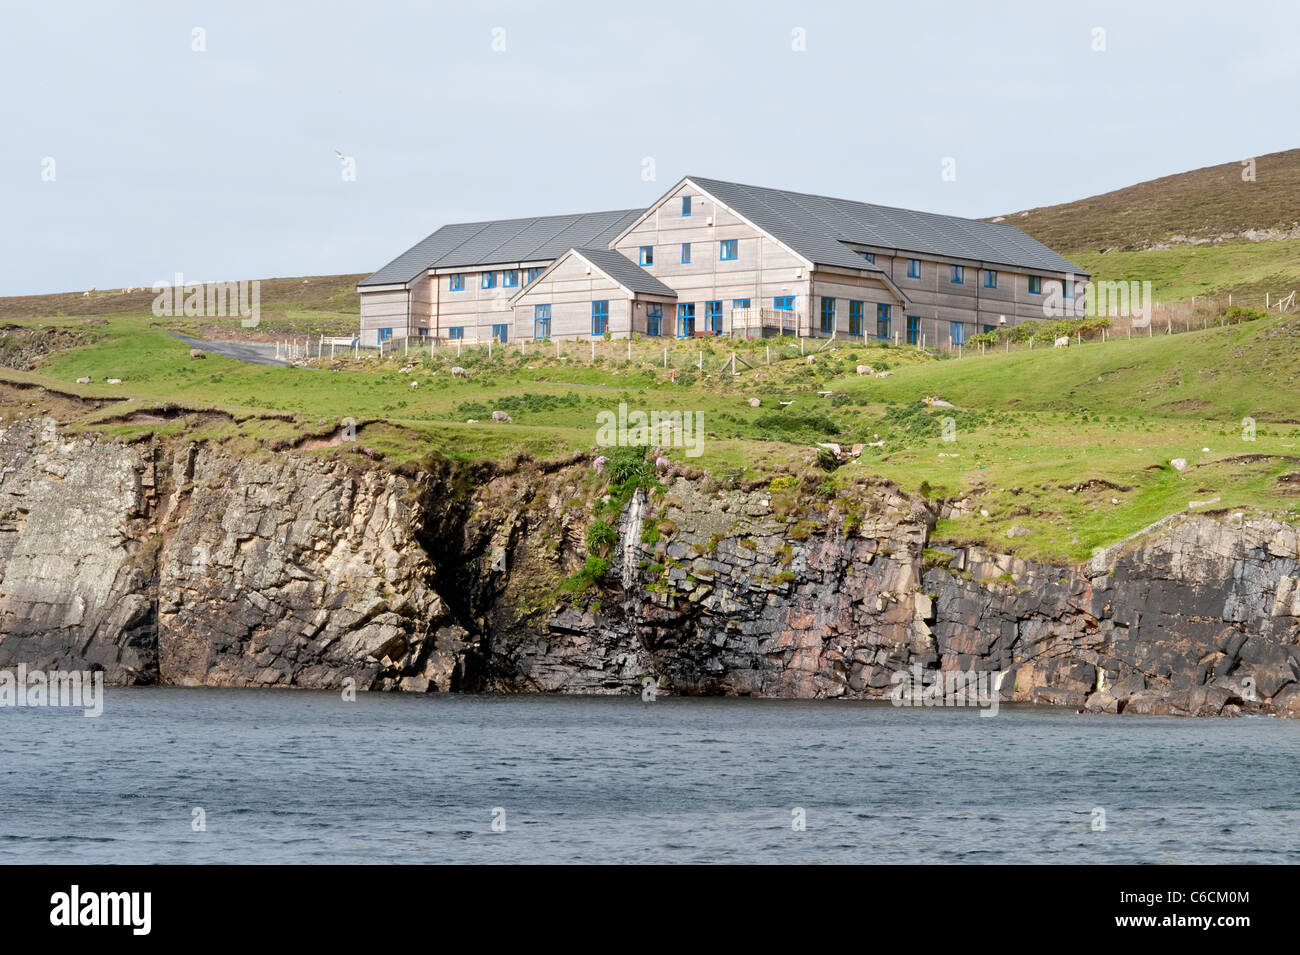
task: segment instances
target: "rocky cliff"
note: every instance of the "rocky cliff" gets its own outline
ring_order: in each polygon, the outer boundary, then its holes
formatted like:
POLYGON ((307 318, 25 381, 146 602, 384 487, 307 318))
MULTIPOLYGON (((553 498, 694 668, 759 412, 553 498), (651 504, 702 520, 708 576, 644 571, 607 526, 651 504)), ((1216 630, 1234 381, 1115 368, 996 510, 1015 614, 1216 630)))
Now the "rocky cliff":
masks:
POLYGON ((23 421, 0 431, 0 667, 103 668, 108 682, 184 685, 339 687, 350 679, 361 689, 631 693, 652 679, 662 693, 883 699, 901 670, 997 672, 1001 699, 1119 712, 1215 715, 1254 712, 1300 715, 1300 559, 1296 528, 1237 515, 1188 516, 1079 568, 1035 564, 981 550, 928 544, 935 513, 887 484, 864 479, 830 498, 808 484, 743 489, 696 475, 667 476, 662 490, 631 495, 594 579, 575 576, 588 555, 593 510, 608 489, 585 460, 465 467, 439 462, 405 473, 335 457, 288 453, 239 460, 216 447, 150 438, 131 443, 60 432, 53 421, 23 421))

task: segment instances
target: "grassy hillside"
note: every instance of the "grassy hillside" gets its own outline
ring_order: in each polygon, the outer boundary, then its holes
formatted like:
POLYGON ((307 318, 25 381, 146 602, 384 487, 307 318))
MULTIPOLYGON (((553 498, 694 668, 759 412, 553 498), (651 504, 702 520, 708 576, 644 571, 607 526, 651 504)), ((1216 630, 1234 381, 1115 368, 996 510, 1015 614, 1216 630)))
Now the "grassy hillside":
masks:
POLYGON ((1163 303, 1210 297, 1259 308, 1300 288, 1300 148, 1255 158, 1255 182, 1242 181, 1242 163, 1232 162, 1165 177, 1074 202, 1022 211, 998 217, 1066 255, 1098 280, 1151 281, 1155 295, 1163 303))
MULTIPOLYGON (((359 318, 359 298, 355 285, 366 273, 359 274, 265 279, 260 281, 259 292, 261 323, 257 329, 243 329, 238 318, 214 319, 189 326, 195 334, 248 338, 274 338, 278 333, 355 334, 359 318)), ((126 290, 119 288, 0 298, 0 320, 13 321, 68 317, 149 316, 156 293, 151 289, 126 290)))
POLYGON ((1289 236, 1259 234, 1259 239, 1300 237, 1300 148, 1255 158, 1255 182, 1242 181, 1242 162, 1236 161, 1164 177, 1073 202, 1017 212, 999 218, 1064 253, 1137 250, 1194 239, 1228 241, 1245 238, 1247 233, 1288 232, 1289 236))
POLYGON ((590 343, 551 345, 454 351, 286 368, 252 366, 216 356, 197 361, 153 317, 123 316, 90 327, 80 319, 62 319, 62 347, 28 370, 0 370, 0 414, 28 416, 55 402, 68 426, 130 437, 151 433, 218 442, 248 454, 281 451, 414 461, 431 451, 461 459, 505 459, 520 452, 547 459, 596 450, 597 414, 625 402, 631 409, 702 412, 705 438, 699 458, 671 447, 669 457, 722 481, 757 482, 792 473, 823 495, 859 480, 891 479, 910 492, 948 503, 951 514, 939 527, 940 539, 976 541, 1031 557, 1077 560, 1199 500, 1300 521, 1300 319, 1285 316, 1179 335, 948 359, 874 343, 834 343, 807 363, 792 340, 738 345, 741 374, 733 378, 726 364, 732 342, 637 341, 629 361, 626 342, 598 342, 593 363, 590 343), (836 468, 815 444, 865 445, 860 456, 836 468), (339 423, 348 417, 360 424, 356 443, 339 441, 339 423), (891 372, 885 378, 855 374, 858 363, 891 372), (946 398, 955 408, 927 407, 925 396, 946 398), (1255 419, 1255 441, 1244 440, 1244 418, 1255 419), (470 369, 468 380, 448 374, 454 363, 470 369), (493 410, 509 412, 511 423, 493 423, 493 410), (1177 457, 1189 462, 1182 472, 1169 465, 1177 457))

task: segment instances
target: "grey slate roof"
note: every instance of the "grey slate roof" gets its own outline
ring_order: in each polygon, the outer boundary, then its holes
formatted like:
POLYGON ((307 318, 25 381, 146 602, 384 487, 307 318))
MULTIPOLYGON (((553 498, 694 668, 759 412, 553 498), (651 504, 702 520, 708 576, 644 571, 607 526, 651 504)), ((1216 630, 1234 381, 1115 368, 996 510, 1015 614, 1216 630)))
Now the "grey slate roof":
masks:
POLYGON ((1084 270, 1011 225, 916 211, 690 176, 689 180, 814 263, 855 268, 871 267, 858 255, 840 243, 848 242, 893 249, 970 259, 1022 268, 1086 274, 1084 270))
POLYGON ((637 293, 676 297, 678 293, 666 285, 621 253, 607 248, 592 248, 588 247, 574 250, 615 281, 632 291, 637 293))
POLYGON ((429 268, 470 267, 554 259, 570 248, 608 245, 610 241, 642 214, 643 210, 634 209, 571 215, 552 216, 456 224, 444 226, 358 284, 360 287, 407 283, 429 268))

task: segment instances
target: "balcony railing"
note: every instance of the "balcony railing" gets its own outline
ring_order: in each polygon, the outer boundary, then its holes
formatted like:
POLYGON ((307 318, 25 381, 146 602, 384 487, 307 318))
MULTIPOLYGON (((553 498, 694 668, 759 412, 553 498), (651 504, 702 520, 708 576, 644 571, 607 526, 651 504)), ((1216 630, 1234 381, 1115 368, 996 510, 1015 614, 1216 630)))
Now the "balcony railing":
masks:
POLYGON ((731 325, 733 333, 749 333, 757 329, 761 335, 762 329, 776 329, 779 334, 800 334, 803 327, 802 315, 799 311, 759 307, 731 309, 731 325))

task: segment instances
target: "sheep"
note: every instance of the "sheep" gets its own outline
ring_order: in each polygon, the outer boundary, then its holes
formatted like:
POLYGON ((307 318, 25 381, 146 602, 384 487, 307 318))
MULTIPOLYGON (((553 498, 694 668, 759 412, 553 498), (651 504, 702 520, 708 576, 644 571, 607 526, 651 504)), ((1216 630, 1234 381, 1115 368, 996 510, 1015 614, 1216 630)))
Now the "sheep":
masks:
POLYGON ((510 415, 503 411, 497 410, 492 412, 492 420, 497 422, 512 423, 512 419, 510 415))
POLYGON ((122 384, 122 379, 118 378, 108 378, 105 383, 112 385, 118 384, 122 384))
POLYGON ((88 384, 93 380, 89 377, 79 377, 76 381, 77 384, 88 384))
POLYGON ((1070 343, 1070 339, 1068 335, 1059 337, 1054 340, 1054 348, 1059 348, 1068 347, 1070 343))
POLYGON ((191 359, 206 359, 206 354, 203 350, 196 348, 192 348, 189 353, 191 359))
POLYGON ((468 372, 464 367, 456 366, 451 369, 451 375, 455 378, 468 378, 468 372))

